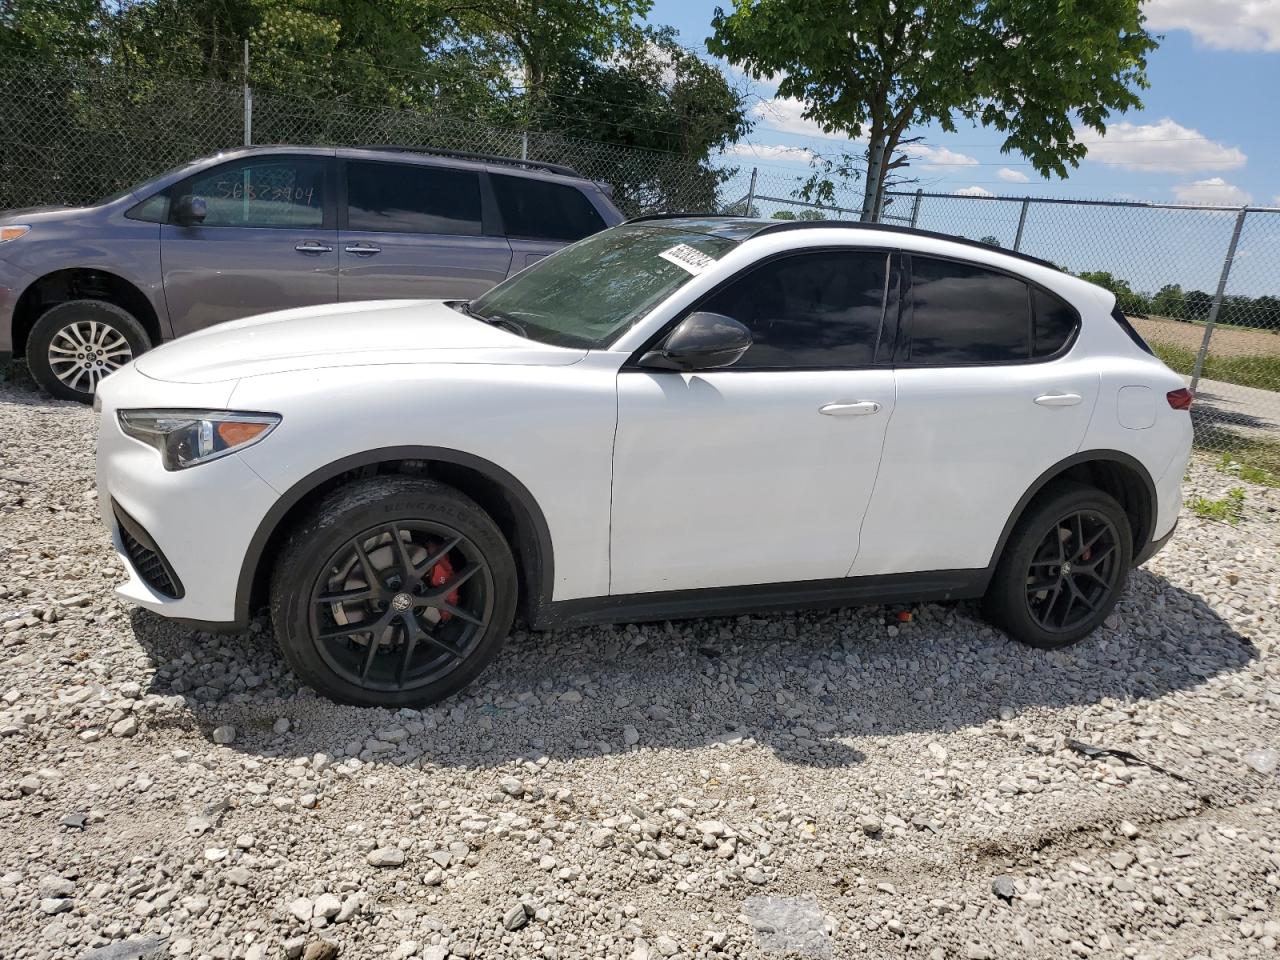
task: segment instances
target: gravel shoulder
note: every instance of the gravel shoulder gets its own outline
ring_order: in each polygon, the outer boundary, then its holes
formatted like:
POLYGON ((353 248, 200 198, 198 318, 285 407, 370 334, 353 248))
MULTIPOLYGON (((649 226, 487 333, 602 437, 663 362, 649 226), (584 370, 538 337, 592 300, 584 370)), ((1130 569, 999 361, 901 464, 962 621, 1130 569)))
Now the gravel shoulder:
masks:
POLYGON ((498 661, 467 694, 425 711, 359 710, 322 701, 287 673, 265 622, 233 638, 198 634, 117 602, 109 591, 121 572, 100 524, 93 486, 94 414, 0 382, 0 954, 7 958, 77 958, 122 939, 164 940, 159 957, 323 958, 327 940, 346 958, 884 957, 1274 957, 1280 935, 1280 782, 1265 750, 1280 750, 1280 491, 1242 483, 1197 459, 1186 489, 1215 498, 1234 485, 1247 489, 1243 519, 1235 527, 1185 514, 1170 546, 1130 579, 1129 592, 1103 630, 1070 650, 1048 654, 1015 645, 980 621, 971 605, 922 605, 909 623, 880 607, 532 634, 516 631, 498 661), (1144 762, 1078 752, 1070 740, 1125 751, 1144 762))

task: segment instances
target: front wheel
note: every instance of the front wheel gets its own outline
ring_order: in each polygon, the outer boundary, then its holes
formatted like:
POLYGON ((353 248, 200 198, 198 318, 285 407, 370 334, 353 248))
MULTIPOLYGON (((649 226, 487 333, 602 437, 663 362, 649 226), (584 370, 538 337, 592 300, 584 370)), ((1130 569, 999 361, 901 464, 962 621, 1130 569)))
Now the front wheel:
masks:
POLYGON ((464 688, 497 655, 511 625, 517 601, 517 577, 510 549, 497 525, 475 502, 454 489, 430 480, 386 475, 357 482, 330 493, 291 532, 279 556, 272 581, 271 612, 277 638, 290 665, 303 681, 332 699, 360 706, 403 707, 431 704, 464 688))
POLYGON ((1100 490, 1075 483, 1061 483, 1039 497, 1015 526, 984 599, 984 613, 993 623, 1005 629, 1013 639, 1038 648, 1057 649, 1078 641, 1100 626, 1117 602, 1132 562, 1132 536, 1128 519, 1116 500, 1100 490))
POLYGON ((31 331, 26 348, 27 365, 34 379, 50 394, 58 398, 90 403, 101 379, 149 349, 152 343, 142 324, 130 313, 117 305, 103 301, 82 299, 63 302, 52 307, 41 316, 31 331))

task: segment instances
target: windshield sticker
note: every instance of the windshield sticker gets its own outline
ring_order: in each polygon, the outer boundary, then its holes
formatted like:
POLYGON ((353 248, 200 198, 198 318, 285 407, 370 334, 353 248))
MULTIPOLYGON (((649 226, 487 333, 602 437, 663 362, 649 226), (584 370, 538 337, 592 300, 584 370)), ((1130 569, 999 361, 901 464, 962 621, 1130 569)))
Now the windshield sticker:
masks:
POLYGON ((685 244, 682 243, 659 253, 660 257, 677 265, 692 275, 698 275, 715 262, 713 258, 685 244))

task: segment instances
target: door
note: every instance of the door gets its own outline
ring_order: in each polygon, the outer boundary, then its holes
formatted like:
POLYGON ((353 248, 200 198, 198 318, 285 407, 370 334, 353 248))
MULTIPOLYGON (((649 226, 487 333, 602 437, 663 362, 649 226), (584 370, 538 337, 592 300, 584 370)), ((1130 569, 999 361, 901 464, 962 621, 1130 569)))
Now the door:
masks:
POLYGON ((261 155, 224 164, 196 175, 172 188, 174 201, 185 195, 204 198, 208 212, 201 223, 187 226, 172 221, 161 226, 161 253, 164 293, 175 336, 231 319, 286 308, 331 303, 337 299, 337 242, 332 199, 332 159, 316 156, 261 155))
POLYGON ((1002 529, 1022 495, 1044 471, 1077 450, 1082 442, 1098 396, 1100 379, 1095 363, 1071 358, 1070 348, 1080 321, 1074 310, 1058 297, 1012 276, 961 262, 913 256, 897 370, 898 401, 886 440, 877 487, 862 532, 862 547, 850 573, 860 575, 983 568, 988 565, 1002 529))
POLYGON ((875 480, 883 438, 895 404, 894 376, 888 364, 875 362, 892 259, 884 252, 837 250, 788 255, 751 268, 696 307, 732 316, 751 329, 754 344, 736 364, 724 369, 685 373, 623 368, 618 377, 618 425, 615 446, 611 536, 611 594, 621 594, 843 578, 858 551, 859 529, 875 480))
POLYGON ((511 264, 511 251, 507 241, 494 230, 485 233, 481 194, 481 173, 475 170, 425 164, 346 160, 346 202, 340 229, 340 266, 338 294, 342 301, 413 298, 434 299, 472 299, 506 278, 511 264))
POLYGON ((582 191, 571 185, 535 177, 490 172, 490 180, 505 232, 512 249, 511 273, 517 272, 565 245, 604 229, 607 225, 600 213, 582 191))

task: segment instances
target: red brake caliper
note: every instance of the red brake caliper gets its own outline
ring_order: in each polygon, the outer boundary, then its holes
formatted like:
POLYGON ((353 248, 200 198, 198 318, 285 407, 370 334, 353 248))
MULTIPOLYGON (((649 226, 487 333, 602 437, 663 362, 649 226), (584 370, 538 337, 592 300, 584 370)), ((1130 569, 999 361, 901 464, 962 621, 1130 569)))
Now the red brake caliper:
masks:
MULTIPOLYGON (((432 569, 430 576, 430 584, 434 587, 442 586, 454 577, 454 567, 446 554, 432 569)), ((459 591, 455 590, 447 595, 446 599, 449 604, 456 605, 459 599, 459 591)), ((439 616, 442 622, 452 619, 452 614, 446 611, 442 611, 439 616)))

